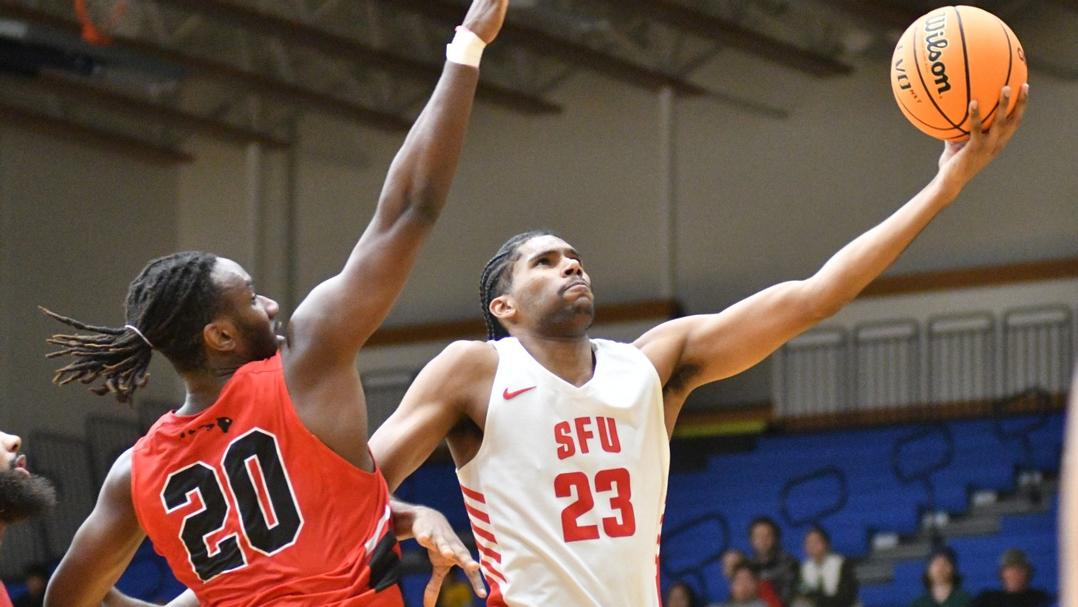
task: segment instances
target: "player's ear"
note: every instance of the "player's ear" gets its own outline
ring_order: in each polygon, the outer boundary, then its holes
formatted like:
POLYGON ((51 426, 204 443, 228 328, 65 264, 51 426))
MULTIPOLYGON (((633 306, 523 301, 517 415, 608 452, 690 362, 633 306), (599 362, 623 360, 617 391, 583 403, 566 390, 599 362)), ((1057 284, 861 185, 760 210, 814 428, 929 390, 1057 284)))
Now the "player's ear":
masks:
POLYGON ((213 321, 205 325, 202 332, 203 338, 207 347, 213 350, 221 352, 233 352, 239 347, 238 340, 239 333, 234 323, 229 319, 222 317, 218 317, 213 321))
POLYGON ((516 309, 515 303, 509 295, 505 294, 492 299, 488 307, 491 314, 500 321, 504 321, 509 320, 516 315, 516 309))

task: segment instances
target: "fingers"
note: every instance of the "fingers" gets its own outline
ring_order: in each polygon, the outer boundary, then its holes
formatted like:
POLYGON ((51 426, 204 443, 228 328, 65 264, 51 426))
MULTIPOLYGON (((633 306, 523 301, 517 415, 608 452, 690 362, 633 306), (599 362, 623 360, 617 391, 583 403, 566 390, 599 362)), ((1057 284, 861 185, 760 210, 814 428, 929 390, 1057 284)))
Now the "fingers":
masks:
POLYGON ((975 99, 970 102, 969 107, 970 120, 971 124, 969 131, 970 131, 970 138, 971 142, 977 142, 984 136, 983 123, 980 112, 979 102, 975 99))
MULTIPOLYGON (((460 555, 445 537, 439 536, 436 540, 436 548, 443 559, 451 563, 460 564, 460 555)), ((463 551, 463 547, 461 545, 461 550, 467 555, 466 551, 463 551)))
MULTIPOLYGON (((1024 115, 1028 100, 1029 92, 1029 86, 1027 82, 1020 89, 1018 95, 1018 99, 1013 110, 1005 117, 1005 125, 1011 131, 1016 130, 1024 115)), ((1003 103, 1001 95, 1001 104, 1003 103)), ((1006 89, 1009 87, 1003 87, 1006 89)))
POLYGON ((425 588, 423 602, 424 607, 436 607, 437 602, 444 579, 449 570, 449 567, 435 567, 432 573, 432 576, 425 588))
POLYGON ((480 598, 486 598, 487 592, 480 571, 479 564, 472 561, 470 565, 461 565, 468 578, 476 595, 480 598))
POLYGON ((1017 104, 1015 108, 1012 112, 1013 119, 1016 123, 1020 123, 1023 117, 1028 104, 1029 94, 1029 83, 1024 83, 1021 87, 1017 104))

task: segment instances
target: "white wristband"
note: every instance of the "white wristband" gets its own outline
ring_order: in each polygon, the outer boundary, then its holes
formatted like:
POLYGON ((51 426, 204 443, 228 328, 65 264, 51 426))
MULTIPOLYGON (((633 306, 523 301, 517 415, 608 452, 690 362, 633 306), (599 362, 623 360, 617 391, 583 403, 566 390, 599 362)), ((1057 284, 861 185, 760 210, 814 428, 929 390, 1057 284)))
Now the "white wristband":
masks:
POLYGON ((477 35, 461 25, 456 30, 455 38, 446 48, 446 56, 448 61, 477 68, 479 67, 482 54, 487 44, 477 35))

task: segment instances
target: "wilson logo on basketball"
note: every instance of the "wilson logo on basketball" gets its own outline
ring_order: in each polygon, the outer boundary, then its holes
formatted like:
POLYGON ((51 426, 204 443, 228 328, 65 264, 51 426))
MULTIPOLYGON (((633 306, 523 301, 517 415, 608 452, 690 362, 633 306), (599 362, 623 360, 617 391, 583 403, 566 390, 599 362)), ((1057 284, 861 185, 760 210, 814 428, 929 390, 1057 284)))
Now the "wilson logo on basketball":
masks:
POLYGON ((928 61, 932 62, 930 67, 932 74, 936 77, 934 82, 937 86, 937 93, 942 93, 951 89, 944 62, 940 60, 944 50, 949 44, 946 34, 947 20, 947 12, 936 15, 930 16, 925 20, 925 50, 928 61))

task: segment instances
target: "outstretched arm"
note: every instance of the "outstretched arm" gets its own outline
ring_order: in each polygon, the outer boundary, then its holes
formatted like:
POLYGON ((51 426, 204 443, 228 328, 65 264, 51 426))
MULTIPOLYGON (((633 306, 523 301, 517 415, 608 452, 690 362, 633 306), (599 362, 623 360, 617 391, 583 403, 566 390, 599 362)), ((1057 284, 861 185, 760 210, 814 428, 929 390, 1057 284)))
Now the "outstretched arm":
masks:
MULTIPOLYGON (((939 172, 928 185, 886 220, 845 246, 810 278, 776 285, 752 296, 717 314, 686 317, 665 323, 642 336, 636 343, 654 363, 663 381, 666 393, 668 429, 672 427, 685 396, 698 386, 734 375, 758 363, 787 341, 840 310, 888 267, 938 213, 948 206, 971 179, 996 157, 1018 128, 1026 106, 1029 91, 1023 86, 1015 111, 995 123, 987 133, 982 129, 976 102, 971 103, 972 135, 967 143, 947 143, 939 164, 939 172)), ((1000 103, 1007 108, 1010 92, 1005 87, 1000 103)))
POLYGON ((67 552, 49 582, 44 603, 49 607, 97 607, 109 596, 111 589, 126 568, 145 536, 134 513, 130 489, 130 449, 118 458, 105 481, 94 510, 78 530, 67 552))
MULTIPOLYGON (((351 253, 340 273, 317 286, 299 306, 290 321, 289 336, 290 358, 305 361, 295 369, 294 377, 306 369, 317 375, 327 365, 353 365, 357 351, 384 319, 402 289, 420 248, 445 204, 461 153, 479 76, 478 68, 447 61, 441 79, 392 163, 373 218, 351 253)), ((507 9, 508 0, 474 0, 462 25, 486 43, 493 41, 500 29, 507 9)))

